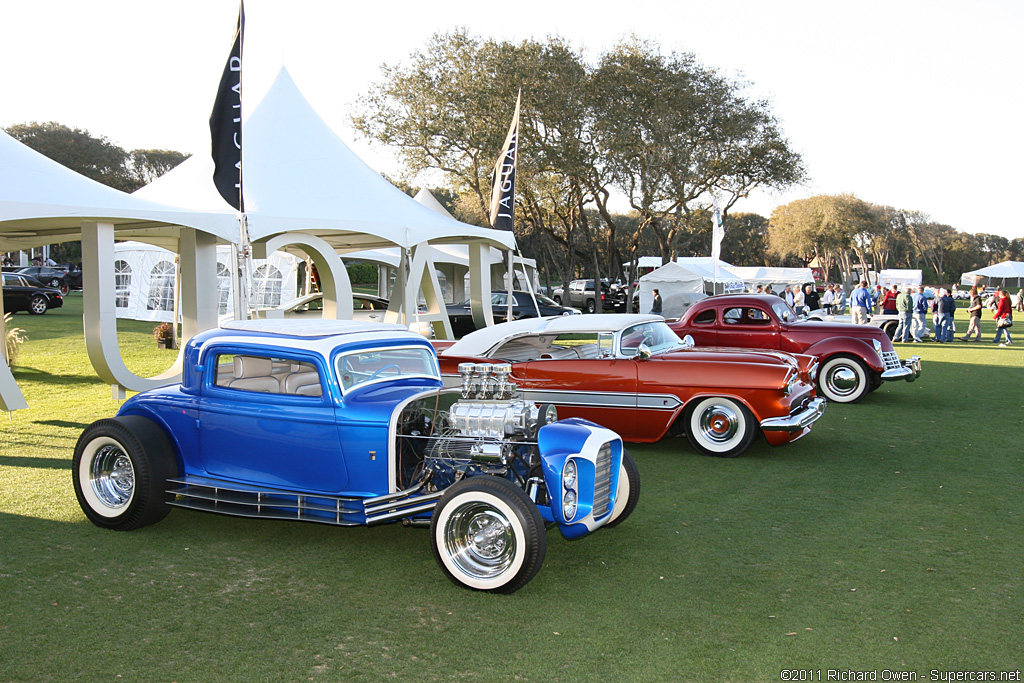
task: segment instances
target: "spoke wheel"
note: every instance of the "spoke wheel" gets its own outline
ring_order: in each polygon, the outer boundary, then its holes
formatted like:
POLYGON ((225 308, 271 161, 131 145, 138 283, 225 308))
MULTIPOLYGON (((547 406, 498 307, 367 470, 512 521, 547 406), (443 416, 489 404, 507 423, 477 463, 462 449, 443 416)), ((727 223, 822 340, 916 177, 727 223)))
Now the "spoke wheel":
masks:
POLYGON ((696 402, 688 408, 686 415, 687 437, 693 447, 702 454, 717 457, 737 457, 749 448, 756 434, 756 425, 750 412, 744 405, 733 399, 722 397, 709 397, 696 402))
POLYGON ((522 490, 506 480, 489 476, 478 476, 463 481, 449 488, 439 502, 431 524, 432 549, 439 564, 449 579, 458 585, 476 590, 504 593, 512 593, 530 581, 542 565, 546 547, 543 522, 535 505, 522 490))
POLYGON ((839 403, 857 403, 870 391, 869 372, 861 360, 845 355, 838 355, 828 359, 822 366, 818 378, 819 392, 829 400, 839 403))

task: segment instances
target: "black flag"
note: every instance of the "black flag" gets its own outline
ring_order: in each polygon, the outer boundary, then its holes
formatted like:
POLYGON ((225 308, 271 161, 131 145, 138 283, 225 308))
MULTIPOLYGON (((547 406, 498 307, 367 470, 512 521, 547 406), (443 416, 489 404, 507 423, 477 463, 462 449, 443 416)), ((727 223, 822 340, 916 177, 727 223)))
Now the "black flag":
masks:
POLYGON ((241 77, 244 22, 244 7, 240 1, 238 21, 231 51, 222 75, 210 120, 212 155, 215 166, 213 179, 218 191, 225 201, 238 210, 244 212, 242 197, 242 169, 241 160, 242 138, 241 113, 241 77))
POLYGON ((493 228, 512 231, 513 227, 516 164, 521 91, 517 98, 513 120, 494 170, 490 210, 490 221, 493 228))

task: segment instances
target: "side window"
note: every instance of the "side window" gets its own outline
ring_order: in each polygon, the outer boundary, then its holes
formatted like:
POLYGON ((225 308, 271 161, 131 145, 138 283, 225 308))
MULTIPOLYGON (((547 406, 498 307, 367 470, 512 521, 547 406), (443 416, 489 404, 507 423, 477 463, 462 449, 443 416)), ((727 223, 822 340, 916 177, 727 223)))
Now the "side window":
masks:
POLYGON ((769 324, 770 320, 766 312, 758 308, 747 308, 747 319, 745 322, 755 325, 765 325, 769 324))
POLYGON ((710 309, 700 313, 694 318, 693 323, 700 325, 706 325, 713 324, 716 319, 716 313, 715 309, 710 309))
POLYGON ((723 315, 723 322, 726 324, 737 324, 741 322, 743 314, 743 309, 738 307, 726 309, 723 315))
POLYGON ((282 394, 305 396, 322 396, 322 391, 320 379, 315 367, 310 363, 288 359, 244 354, 219 354, 216 360, 217 373, 215 381, 216 386, 248 392, 282 394))

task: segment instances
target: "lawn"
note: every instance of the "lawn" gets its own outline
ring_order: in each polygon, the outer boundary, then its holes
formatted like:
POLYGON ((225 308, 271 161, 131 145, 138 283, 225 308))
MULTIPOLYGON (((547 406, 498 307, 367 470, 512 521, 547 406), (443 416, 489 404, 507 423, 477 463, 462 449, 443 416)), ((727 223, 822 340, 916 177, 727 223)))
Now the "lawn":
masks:
MULTIPOLYGON (((924 371, 917 383, 887 384, 856 406, 831 405, 806 439, 778 449, 759 442, 737 460, 697 456, 682 437, 630 448, 641 470, 643 488, 639 508, 625 524, 570 543, 551 531, 544 568, 530 584, 511 597, 476 593, 453 586, 435 565, 426 530, 390 525, 366 529, 232 518, 176 509, 158 525, 125 534, 102 530, 87 522, 74 497, 69 466, 75 441, 85 425, 118 409, 89 364, 82 339, 81 296, 72 293, 65 308, 36 317, 14 316, 30 337, 14 371, 31 408, 0 420, 0 681, 256 681, 329 680, 502 681, 779 681, 782 669, 863 671, 909 671, 928 681, 932 671, 1003 671, 1023 668, 1024 492, 1024 343, 1003 349, 984 343, 896 345, 901 355, 922 354, 924 371)), ((169 365, 175 353, 156 349, 151 323, 120 322, 121 347, 131 370, 152 375, 169 365)), ((995 326, 987 320, 982 329, 990 341, 995 326)))

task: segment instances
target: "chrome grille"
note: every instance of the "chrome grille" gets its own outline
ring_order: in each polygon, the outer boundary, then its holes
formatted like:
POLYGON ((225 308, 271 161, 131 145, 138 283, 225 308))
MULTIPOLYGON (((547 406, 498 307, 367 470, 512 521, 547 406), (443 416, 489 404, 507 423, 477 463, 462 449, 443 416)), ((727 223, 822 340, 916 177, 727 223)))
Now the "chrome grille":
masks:
POLYGON ((595 466, 595 485, 593 511, 593 518, 598 519, 606 515, 609 510, 611 487, 611 474, 612 452, 610 443, 606 443, 598 450, 595 466))
POLYGON ((902 367, 902 363, 899 358, 898 353, 894 351, 890 351, 886 352, 882 352, 881 356, 886 370, 900 369, 902 367))

